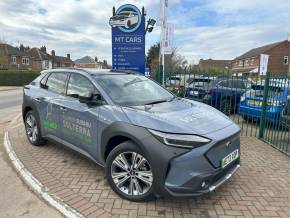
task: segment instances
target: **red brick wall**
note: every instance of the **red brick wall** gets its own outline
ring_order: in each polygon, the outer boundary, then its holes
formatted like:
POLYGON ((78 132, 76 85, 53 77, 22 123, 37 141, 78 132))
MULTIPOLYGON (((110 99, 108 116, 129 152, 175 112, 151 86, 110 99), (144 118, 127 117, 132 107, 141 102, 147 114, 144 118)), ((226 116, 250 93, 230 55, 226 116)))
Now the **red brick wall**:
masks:
MULTIPOLYGON (((247 58, 249 59, 249 63, 248 65, 240 66, 239 65, 239 61, 241 60, 234 61, 232 64, 232 69, 241 69, 246 68, 244 69, 251 68, 255 68, 259 67, 259 57, 254 57, 252 58, 247 58), (252 64, 252 59, 254 59, 254 61, 252 64)), ((246 64, 246 59, 241 59, 242 62, 244 60, 246 64)))
POLYGON ((268 70, 271 72, 277 73, 282 72, 280 73, 289 72, 289 62, 288 65, 284 65, 284 56, 288 56, 290 59, 290 44, 289 42, 285 42, 277 46, 268 52, 267 53, 269 56, 270 54, 269 61, 268 70))

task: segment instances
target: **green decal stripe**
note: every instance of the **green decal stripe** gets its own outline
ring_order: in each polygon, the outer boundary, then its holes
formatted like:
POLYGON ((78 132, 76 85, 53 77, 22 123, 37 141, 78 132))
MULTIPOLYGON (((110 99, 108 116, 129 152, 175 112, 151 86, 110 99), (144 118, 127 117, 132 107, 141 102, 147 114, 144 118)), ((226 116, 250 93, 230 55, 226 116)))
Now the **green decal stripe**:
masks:
POLYGON ((43 123, 44 127, 51 129, 57 129, 57 123, 54 121, 47 120, 43 120, 43 123))

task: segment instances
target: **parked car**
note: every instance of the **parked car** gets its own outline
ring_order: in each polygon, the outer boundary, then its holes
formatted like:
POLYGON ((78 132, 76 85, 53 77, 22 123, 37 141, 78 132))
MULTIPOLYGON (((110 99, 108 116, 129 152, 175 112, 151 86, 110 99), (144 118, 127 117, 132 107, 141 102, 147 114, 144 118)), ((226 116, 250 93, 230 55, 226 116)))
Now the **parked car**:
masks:
POLYGON ((287 102, 285 107, 282 112, 281 116, 282 124, 285 129, 290 131, 290 95, 288 95, 287 98, 287 102))
POLYGON ((24 88, 22 110, 27 138, 32 145, 39 146, 50 140, 60 143, 80 153, 105 168, 107 180, 112 189, 123 198, 133 201, 141 201, 149 199, 154 196, 195 196, 213 191, 231 177, 240 168, 240 128, 226 116, 217 110, 205 104, 185 99, 178 98, 153 81, 141 75, 124 71, 87 70, 76 69, 62 69, 46 70, 36 79, 24 88))
MULTIPOLYGON (((284 109, 287 102, 287 97, 290 93, 290 86, 286 85, 285 86, 275 82, 270 82, 268 94, 266 110, 266 119, 274 123, 278 123, 280 120, 281 114, 284 109)), ((246 120, 250 119, 254 119, 259 120, 261 116, 264 96, 264 85, 263 84, 259 85, 256 85, 253 90, 246 92, 241 98, 240 106, 239 110, 239 114, 243 116, 246 120)))
POLYGON ((113 27, 122 27, 129 28, 134 25, 138 23, 138 14, 137 16, 136 12, 130 11, 123 11, 118 14, 110 18, 109 24, 113 27))
POLYGON ((234 112, 238 111, 240 101, 240 97, 248 90, 252 87, 253 83, 250 81, 245 79, 234 77, 228 78, 210 78, 205 80, 207 81, 194 83, 186 91, 186 98, 198 100, 208 104, 218 109, 225 114, 229 115, 234 112))
MULTIPOLYGON (((184 97, 190 99, 195 100, 202 101, 204 98, 208 93, 209 88, 210 84, 216 79, 213 77, 198 77, 196 78, 191 78, 187 87, 186 88, 184 95, 184 97)), ((207 101, 204 102, 207 103, 207 101)))

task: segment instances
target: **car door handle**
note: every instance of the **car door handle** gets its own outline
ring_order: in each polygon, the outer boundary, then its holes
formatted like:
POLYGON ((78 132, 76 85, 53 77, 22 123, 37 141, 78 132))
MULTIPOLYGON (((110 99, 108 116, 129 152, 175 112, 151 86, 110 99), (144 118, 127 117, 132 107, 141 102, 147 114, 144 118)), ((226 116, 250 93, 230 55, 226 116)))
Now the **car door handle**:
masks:
POLYGON ((35 102, 40 103, 41 103, 41 99, 39 98, 32 98, 35 102))
POLYGON ((60 109, 62 112, 67 112, 68 111, 67 108, 61 106, 60 109))

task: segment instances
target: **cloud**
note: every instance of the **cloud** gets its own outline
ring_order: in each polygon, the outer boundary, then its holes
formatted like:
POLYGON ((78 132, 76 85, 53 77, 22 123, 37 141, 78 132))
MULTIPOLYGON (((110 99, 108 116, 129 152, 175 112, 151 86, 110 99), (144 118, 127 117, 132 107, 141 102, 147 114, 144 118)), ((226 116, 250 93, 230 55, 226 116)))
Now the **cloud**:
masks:
MULTIPOLYGON (((197 63, 200 58, 231 59, 253 47, 285 39, 287 32, 290 32, 290 2, 282 0, 245 0, 241 1, 225 0, 169 0, 168 21, 175 23, 175 44, 178 48, 179 52, 191 62, 197 63)), ((57 0, 12 0, 8 1, 0 1, 0 37, 15 45, 22 43, 32 46, 46 45, 49 50, 56 50, 57 55, 65 55, 69 52, 74 59, 87 55, 95 56, 111 61, 111 32, 108 20, 112 12, 112 5, 118 7, 125 3, 132 3, 140 7, 145 6, 148 13, 148 17, 157 18, 159 11, 159 1, 145 0, 131 0, 127 1, 119 0, 65 0, 61 1, 57 0)), ((156 27, 154 31, 146 36, 146 48, 159 40, 160 29, 156 27)))

